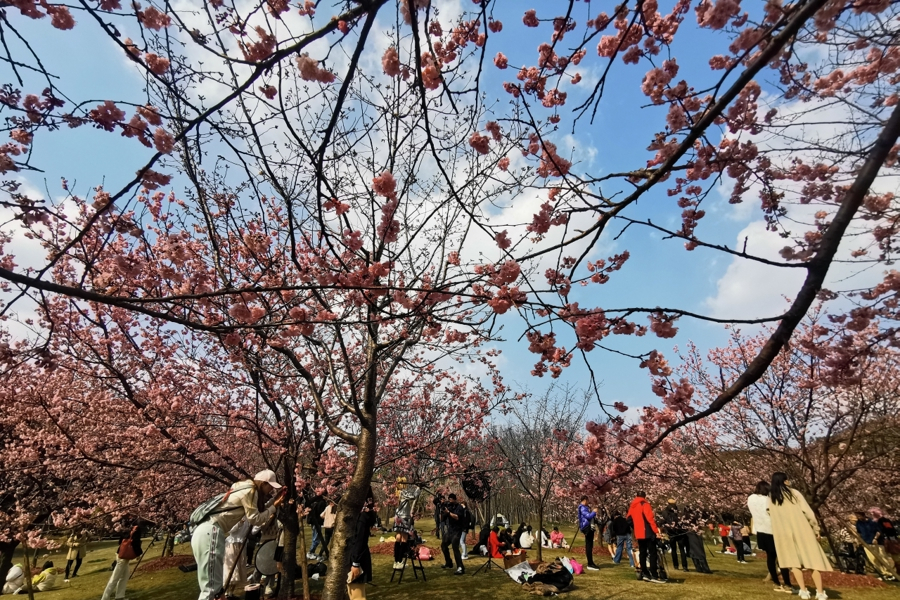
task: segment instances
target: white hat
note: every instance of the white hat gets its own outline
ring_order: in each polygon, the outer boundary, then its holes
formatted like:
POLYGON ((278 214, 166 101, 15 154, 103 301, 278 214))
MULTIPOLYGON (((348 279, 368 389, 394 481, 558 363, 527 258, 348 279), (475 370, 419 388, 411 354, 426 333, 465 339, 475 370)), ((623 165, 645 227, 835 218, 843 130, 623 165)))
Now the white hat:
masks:
POLYGON ((266 469, 256 474, 253 479, 258 482, 264 482, 270 484, 273 488, 278 489, 282 488, 282 485, 277 482, 276 475, 272 470, 266 469))

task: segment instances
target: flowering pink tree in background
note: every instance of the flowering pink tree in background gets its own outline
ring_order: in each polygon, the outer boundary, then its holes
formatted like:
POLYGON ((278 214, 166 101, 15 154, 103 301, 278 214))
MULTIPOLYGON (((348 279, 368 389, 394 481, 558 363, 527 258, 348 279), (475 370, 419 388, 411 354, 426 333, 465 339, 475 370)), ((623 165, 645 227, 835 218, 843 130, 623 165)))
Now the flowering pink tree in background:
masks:
MULTIPOLYGON (((14 216, 3 228, 0 274, 6 295, 2 316, 36 308, 41 325, 27 341, 4 346, 5 365, 50 370, 61 364, 60 326, 75 313, 87 321, 136 322, 110 335, 143 350, 142 327, 159 337, 196 335, 199 344, 231 356, 256 400, 230 396, 219 414, 237 418, 259 402, 274 414, 282 397, 302 415, 278 420, 277 433, 326 452, 316 434, 345 445, 355 462, 341 506, 326 597, 343 595, 345 541, 376 466, 387 409, 408 411, 420 380, 437 394, 452 390, 482 410, 508 393, 489 365, 464 383, 445 366, 455 359, 483 364, 500 315, 517 312, 526 320, 529 349, 540 356, 534 374, 559 376, 577 355, 606 347, 616 335, 676 336, 678 318, 779 323, 727 386, 701 404, 655 349, 635 356, 652 374, 652 388, 663 404, 633 426, 615 418, 617 407, 605 405, 610 421, 590 427, 593 435, 634 451, 592 484, 597 490, 635 470, 679 429, 721 410, 762 377, 817 298, 851 297, 859 306, 834 318, 861 332, 879 317, 872 344, 890 345, 895 340, 896 273, 862 290, 824 290, 825 281, 842 241, 854 242, 849 265, 892 260, 897 206, 890 192, 873 187, 878 174, 895 176, 900 115, 896 91, 895 4, 872 0, 801 0, 744 6, 733 0, 622 3, 605 7, 572 1, 525 11, 521 23, 534 31, 535 61, 514 73, 503 50, 510 32, 495 15, 503 2, 468 2, 452 19, 441 1, 336 1, 332 7, 276 2, 124 5, 116 0, 74 7, 24 0, 10 5, 4 26, 24 44, 10 46, 2 100, 9 139, 0 149, 0 173, 26 176, 43 166, 39 149, 72 129, 96 128, 97 145, 126 143, 149 148, 146 161, 114 167, 117 183, 85 192, 63 180, 64 198, 46 197, 13 178, 4 182, 2 206, 14 216), (573 288, 607 286, 630 257, 627 249, 603 260, 591 253, 617 227, 651 228, 694 249, 807 274, 788 311, 764 319, 714 318, 674 307, 587 305, 573 288), (584 172, 561 141, 564 128, 585 127, 609 97, 633 83, 612 77, 636 69, 658 127, 646 158, 629 170, 597 176, 584 172), (780 261, 707 241, 702 224, 710 193, 725 182, 734 204, 757 198, 771 231, 787 239, 780 261), (142 74, 143 90, 123 89, 119 98, 71 88, 80 73, 49 73, 39 55, 49 46, 64 47, 72 29, 103 35, 106 45, 82 64, 97 73, 125 58, 142 74), (678 42, 690 34, 696 28, 720 32, 727 52, 703 58, 697 82, 679 75, 678 42), (681 227, 670 231, 638 213, 637 201, 659 202, 681 216, 681 227), (495 209, 537 193, 541 204, 512 221, 495 209), (828 107, 840 109, 823 135, 807 122, 828 107), (572 108, 565 85, 585 85, 593 81, 585 101, 572 108), (24 238, 42 246, 43 256, 22 256, 15 248, 24 238), (510 74, 503 86, 490 86, 487 71, 510 74), (762 92, 766 74, 779 78, 779 88, 762 92)), ((232 449, 201 437, 198 457, 216 455, 201 470, 213 480, 224 477, 232 449)), ((166 423, 168 398, 150 391, 141 418, 166 423)), ((147 368, 137 350, 124 380, 147 368)), ((121 378, 113 403, 132 402, 121 378)), ((75 182, 75 166, 54 163, 53 168, 75 182)), ((184 358, 159 356, 175 370, 184 358)), ((841 336, 827 338, 841 355, 841 336)))
POLYGON ((499 466, 532 504, 531 509, 537 516, 537 559, 542 561, 542 546, 539 533, 543 528, 546 508, 554 493, 565 480, 577 476, 570 472, 569 453, 572 447, 580 443, 580 433, 590 396, 570 388, 559 389, 552 387, 539 397, 528 397, 511 408, 505 420, 492 425, 489 431, 489 440, 500 460, 499 466))
MULTIPOLYGON (((805 323, 788 348, 781 352, 762 378, 706 424, 689 427, 682 440, 709 477, 733 487, 737 480, 744 484, 731 493, 739 496, 749 493, 756 480, 767 479, 774 470, 788 473, 794 486, 805 495, 826 532, 829 524, 841 523, 846 512, 865 510, 872 501, 894 503, 900 478, 900 463, 896 452, 900 383, 896 350, 870 346, 873 331, 834 333, 815 319, 805 323), (860 504, 862 490, 872 494, 860 504), (707 431, 716 433, 711 441, 707 431)), ((686 363, 686 374, 701 398, 716 394, 743 371, 750 356, 765 340, 764 334, 748 338, 735 331, 730 346, 710 352, 706 365, 693 350, 686 363)), ((722 489, 717 493, 727 499, 729 492, 722 489)))

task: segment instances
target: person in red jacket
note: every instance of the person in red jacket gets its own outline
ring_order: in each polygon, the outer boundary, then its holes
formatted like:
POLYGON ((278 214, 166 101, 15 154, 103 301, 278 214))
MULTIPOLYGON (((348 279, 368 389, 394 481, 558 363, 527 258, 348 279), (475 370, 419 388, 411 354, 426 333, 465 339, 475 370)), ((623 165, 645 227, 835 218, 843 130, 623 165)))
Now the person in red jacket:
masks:
POLYGON ((502 545, 498 536, 499 527, 495 526, 490 532, 487 545, 489 558, 503 558, 502 545))
POLYGON ((665 583, 659 578, 657 542, 659 531, 651 506, 645 498, 645 492, 637 492, 637 496, 632 502, 626 515, 633 528, 635 537, 638 541, 640 555, 639 559, 642 578, 654 583, 665 583), (649 572, 646 566, 649 557, 649 572))

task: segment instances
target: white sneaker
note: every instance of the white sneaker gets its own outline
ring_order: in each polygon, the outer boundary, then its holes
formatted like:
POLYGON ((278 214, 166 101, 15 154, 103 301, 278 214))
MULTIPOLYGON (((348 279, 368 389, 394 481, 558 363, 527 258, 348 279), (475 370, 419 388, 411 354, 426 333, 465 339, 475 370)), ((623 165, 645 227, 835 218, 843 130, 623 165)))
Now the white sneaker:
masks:
POLYGON ((810 593, 807 589, 803 588, 798 591, 798 595, 801 600, 810 600, 811 596, 810 597, 810 593))
POLYGON ((591 565, 586 566, 587 571, 588 570, 596 571, 600 570, 596 567, 591 565))
POLYGON ((403 563, 401 562, 394 562, 393 567, 395 570, 399 570, 403 568, 403 563))
POLYGON ((828 600, 828 598, 827 594, 824 590, 821 592, 817 592, 816 596, 816 600, 828 600))
POLYGON ((791 587, 783 586, 779 586, 774 588, 774 591, 779 592, 791 594, 793 593, 793 591, 791 587))
POLYGON ((64 583, 70 583, 70 579, 64 579, 64 583))

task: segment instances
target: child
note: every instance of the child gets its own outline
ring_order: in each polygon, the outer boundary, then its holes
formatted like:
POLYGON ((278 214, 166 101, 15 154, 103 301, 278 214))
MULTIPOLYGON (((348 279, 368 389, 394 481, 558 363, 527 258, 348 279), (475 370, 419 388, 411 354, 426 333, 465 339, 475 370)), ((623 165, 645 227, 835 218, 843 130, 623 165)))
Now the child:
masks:
POLYGON ((721 538, 722 544, 722 548, 721 553, 728 553, 729 542, 730 528, 726 525, 723 522, 718 525, 719 534, 721 538))
POLYGON ((747 564, 743 557, 745 556, 742 530, 742 526, 738 521, 734 521, 731 527, 731 536, 734 541, 734 543, 737 555, 737 562, 741 564, 747 564))

